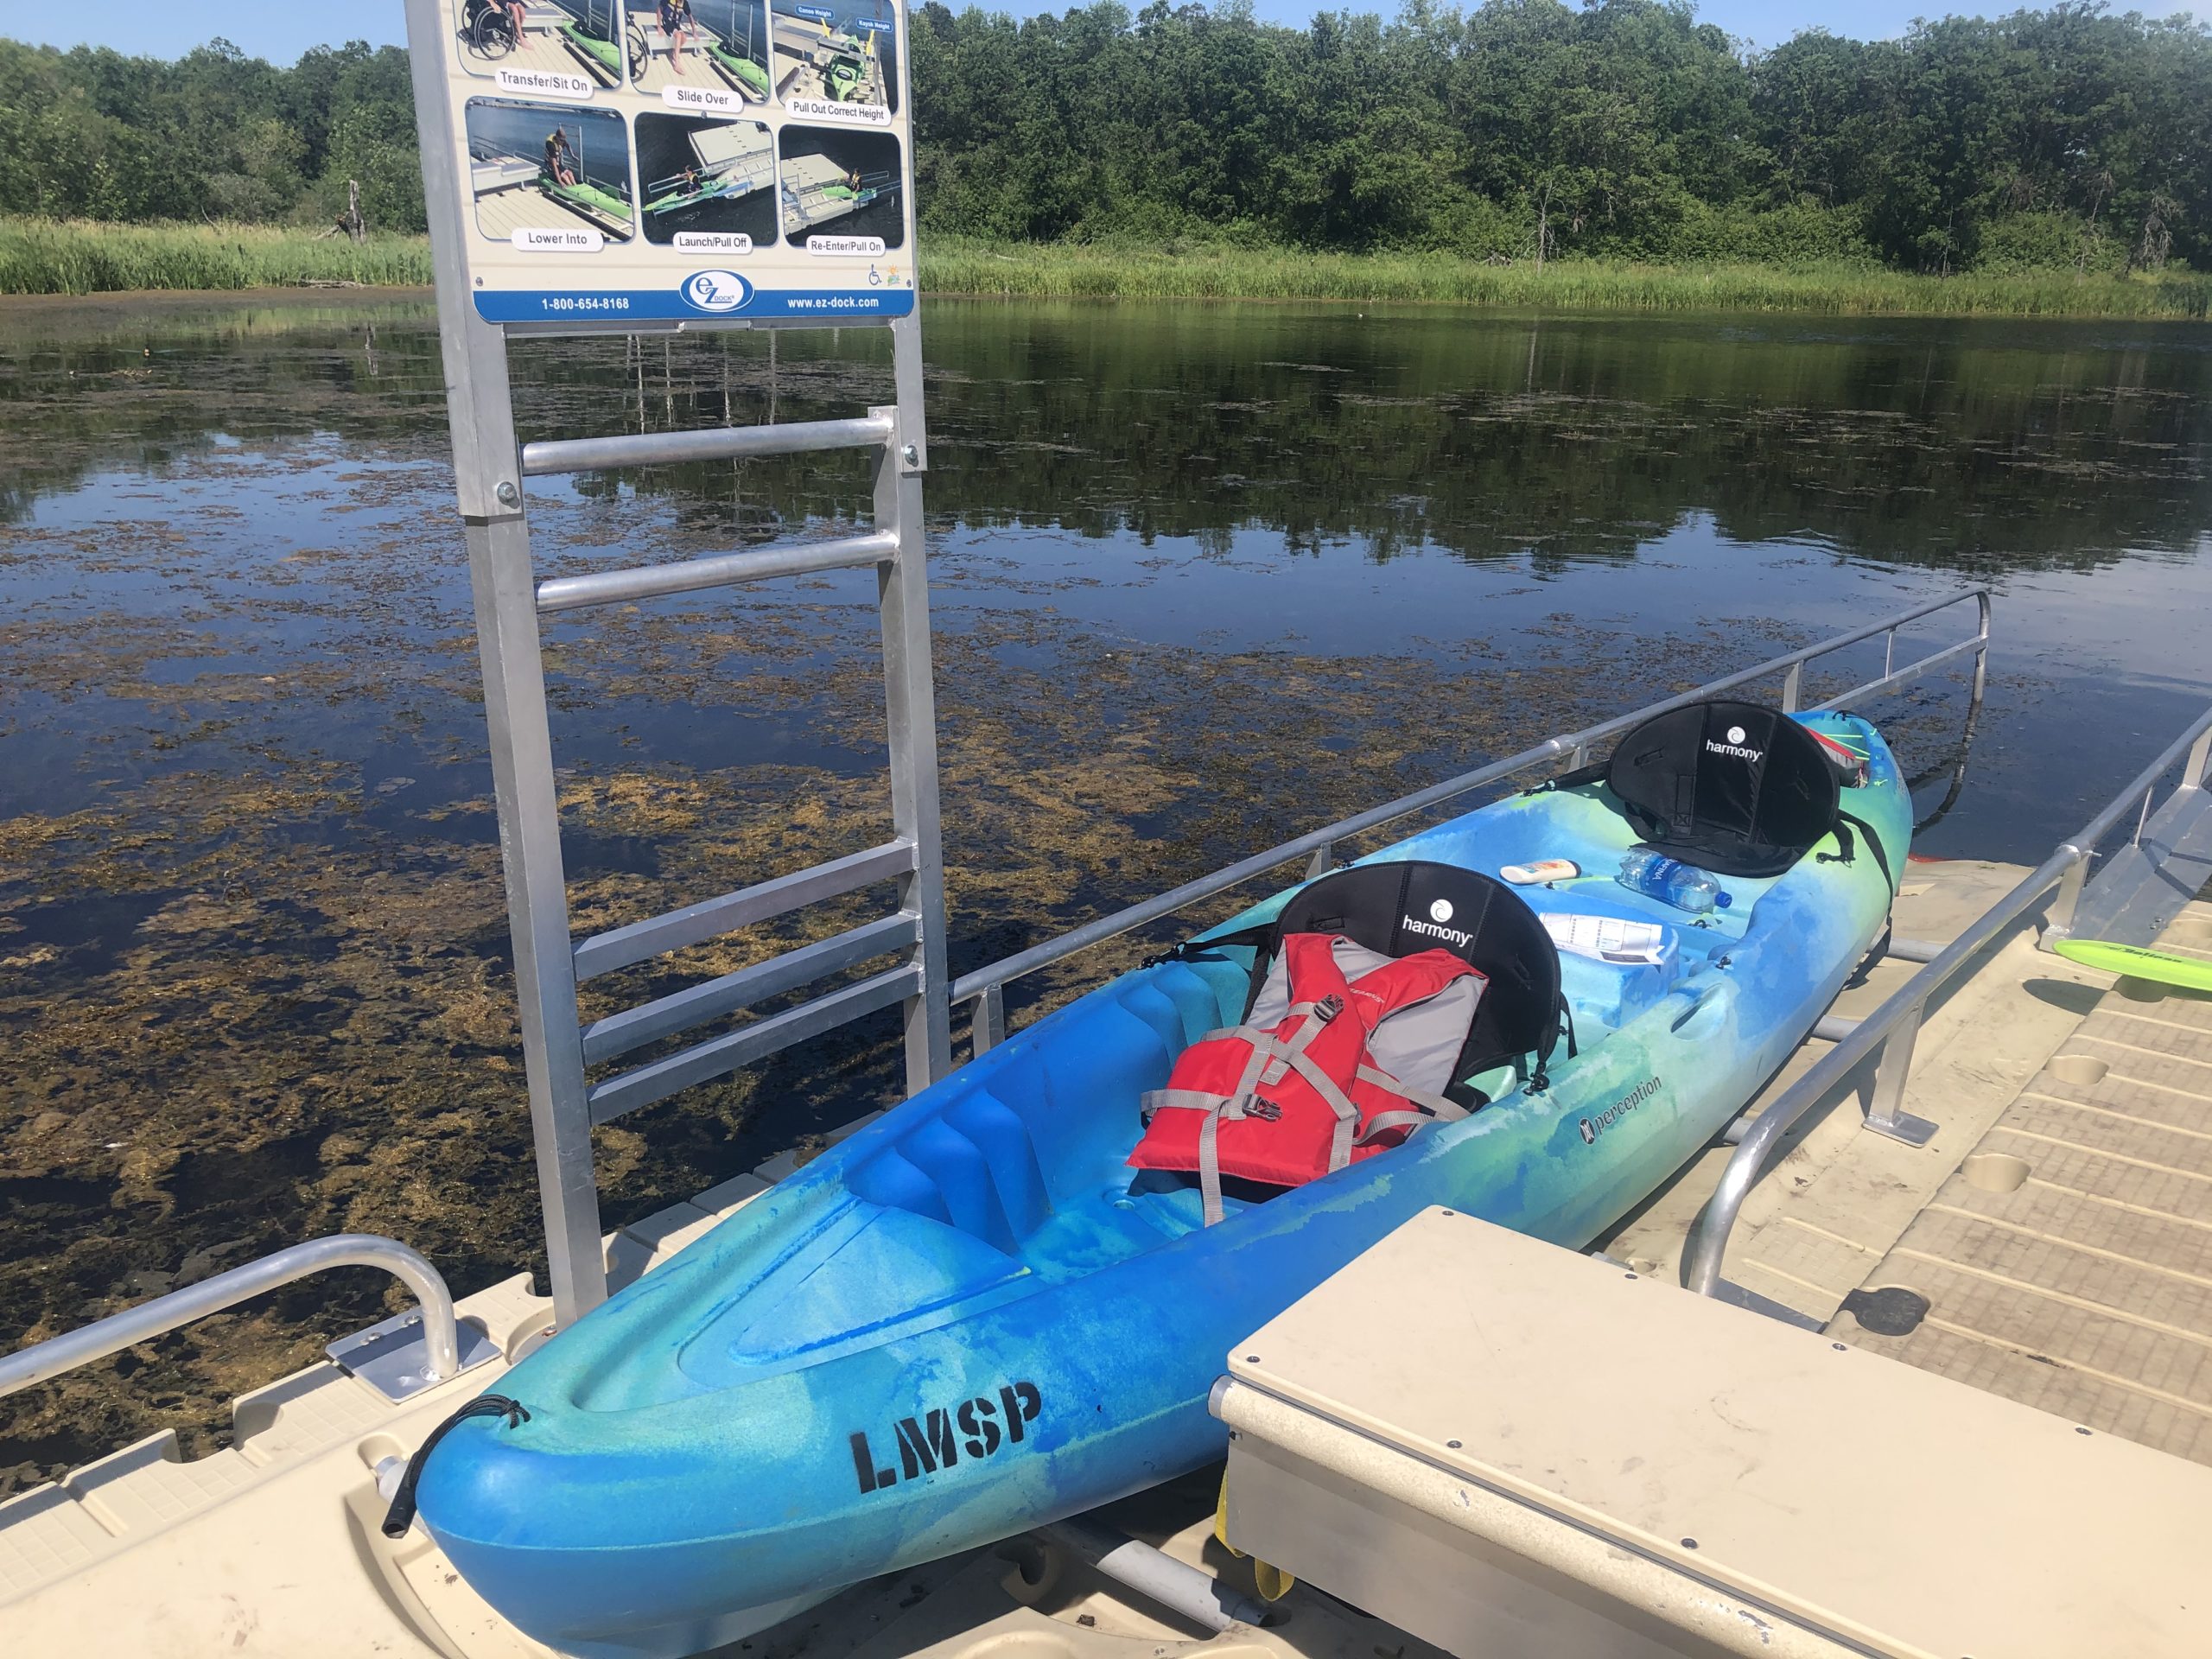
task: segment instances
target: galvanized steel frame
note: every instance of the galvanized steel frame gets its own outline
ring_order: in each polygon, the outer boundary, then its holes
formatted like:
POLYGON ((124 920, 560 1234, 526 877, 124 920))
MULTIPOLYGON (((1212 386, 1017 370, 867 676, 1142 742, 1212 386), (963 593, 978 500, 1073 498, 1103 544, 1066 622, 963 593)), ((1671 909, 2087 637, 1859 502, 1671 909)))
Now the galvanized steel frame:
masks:
MULTIPOLYGON (((921 480, 928 461, 918 316, 890 321, 896 403, 849 419, 517 443, 504 330, 477 317, 464 265, 468 203, 445 159, 454 148, 438 42, 445 31, 441 0, 406 0, 460 508, 468 553, 515 964, 525 1071, 556 1322, 566 1326, 606 1298, 607 1282, 591 1141, 592 1126, 887 1006, 901 1006, 907 1090, 918 1091, 950 1068, 934 701, 921 480), (881 623, 893 838, 884 845, 577 942, 570 934, 539 629, 541 615, 817 571, 874 567, 881 623), (532 565, 522 480, 575 471, 856 448, 873 452, 873 530, 859 535, 539 582, 532 565), (880 883, 895 886, 893 915, 579 1028, 577 982, 832 896, 880 883), (879 957, 899 956, 898 966, 594 1085, 586 1067, 879 957)), ((601 325, 562 333, 648 332, 601 325)))

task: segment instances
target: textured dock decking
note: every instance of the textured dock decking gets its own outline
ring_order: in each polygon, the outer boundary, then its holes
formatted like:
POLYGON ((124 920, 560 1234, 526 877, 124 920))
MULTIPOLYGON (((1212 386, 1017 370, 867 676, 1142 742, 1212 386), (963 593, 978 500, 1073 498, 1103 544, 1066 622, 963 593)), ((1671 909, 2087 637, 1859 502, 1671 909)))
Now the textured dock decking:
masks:
MULTIPOLYGON (((1928 1314, 1907 1334, 1885 1337, 1847 1316, 1835 1333, 1854 1344, 2038 1408, 2201 1463, 2212 1464, 2212 995, 2126 979, 2111 988, 2004 1112, 1866 1280, 1869 1287, 1903 1287, 1929 1299, 1928 1314)), ((2161 948, 2212 960, 2212 908, 2198 904, 2170 928, 2161 948)))
MULTIPOLYGON (((2212 1464, 2212 995, 2113 978, 2039 950, 2025 929, 1993 946, 1924 1022, 1905 1105, 1941 1127, 1919 1149, 1866 1133, 1859 1125, 1871 1066, 1796 1129, 1745 1205, 1723 1268, 1726 1279, 1827 1327, 1830 1336, 2164 1452, 2212 1464), (1918 1325, 1897 1335, 1869 1327, 1853 1292, 1908 1289, 1929 1304, 1918 1325)), ((1964 861, 1909 867, 1896 911, 1900 935, 1946 940, 2026 873, 2010 866, 1964 861)), ((1675 1274, 1689 1230, 1733 1148, 1713 1147, 1605 1243, 1608 1252, 1649 1273, 1675 1274)), ((2212 904, 2189 904, 2167 929, 2163 948, 2212 961, 2212 904)), ((1867 1014, 1917 969, 1890 960, 1835 1005, 1845 1017, 1867 1014)), ((1769 1100, 1818 1060, 1827 1045, 1808 1042, 1765 1092, 1769 1100)))

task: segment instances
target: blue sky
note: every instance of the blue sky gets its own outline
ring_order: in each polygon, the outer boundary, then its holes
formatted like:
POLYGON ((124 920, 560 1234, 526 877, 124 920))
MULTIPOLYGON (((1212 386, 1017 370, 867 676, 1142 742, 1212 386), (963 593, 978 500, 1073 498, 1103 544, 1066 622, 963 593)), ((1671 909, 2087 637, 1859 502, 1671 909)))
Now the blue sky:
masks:
MULTIPOLYGON (((251 53, 287 64, 309 46, 360 37, 376 44, 400 42, 404 31, 399 0, 357 0, 353 4, 312 5, 292 0, 232 0, 218 7, 186 0, 102 0, 101 4, 58 5, 52 0, 0 0, 0 35, 65 47, 86 42, 107 43, 124 51, 173 57, 213 35, 223 35, 251 53)), ((1815 26, 1863 38, 1887 37, 1901 32, 1916 16, 2010 10, 2028 0, 1708 0, 1699 7, 1701 18, 1762 45, 1771 45, 1802 28, 1815 26)), ((2212 0, 2124 0, 2115 10, 2139 9, 2152 15, 2180 10, 2212 21, 2212 0)), ((1254 0, 1261 17, 1302 23, 1319 8, 1310 0, 1254 0)), ((1396 0, 1363 5, 1354 0, 1348 9, 1393 12, 1396 0)), ((1027 14, 1045 8, 1011 0, 1002 8, 1027 14)))

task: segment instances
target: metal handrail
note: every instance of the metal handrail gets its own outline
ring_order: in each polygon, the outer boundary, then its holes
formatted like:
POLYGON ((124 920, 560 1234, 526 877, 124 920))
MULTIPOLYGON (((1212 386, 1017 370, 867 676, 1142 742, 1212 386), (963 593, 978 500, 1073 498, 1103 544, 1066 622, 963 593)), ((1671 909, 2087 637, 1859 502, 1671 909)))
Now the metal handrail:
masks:
POLYGON ((353 1266, 383 1268, 405 1282, 420 1304, 428 1361, 423 1380, 433 1382, 451 1378, 461 1371, 457 1322, 453 1301, 444 1281, 427 1259, 404 1244, 377 1235, 342 1234, 305 1241, 0 1358, 0 1398, 19 1391, 296 1281, 329 1268, 353 1266))
POLYGON ((2056 884, 2062 892, 2050 919, 2051 937, 2063 933, 2098 843, 2142 797, 2145 803, 2166 772, 2186 755, 2188 762, 2178 790, 2206 787, 2212 764, 2212 706, 2208 709, 2073 838, 2061 844, 2037 868, 1970 925, 1880 1006, 1843 1033, 1834 1047, 1755 1118, 1745 1129, 1696 1226, 1686 1275, 1687 1286, 1701 1295, 1718 1295, 1726 1244, 1742 1205, 1778 1140, 1878 1046, 1881 1052, 1866 1122, 1878 1129, 1889 1129, 1905 1118, 1900 1107, 1925 1007, 1955 973, 2056 884))
POLYGON ((619 434, 578 439, 535 441, 521 446, 521 470, 527 478, 582 471, 791 454, 840 448, 868 448, 890 442, 896 424, 890 413, 878 410, 860 417, 671 431, 619 434))
POLYGON ((1805 662, 1877 636, 1889 636, 1884 676, 1815 706, 1821 709, 1885 692, 1971 651, 1976 657, 1975 691, 1982 686, 1991 624, 1991 594, 1986 588, 1975 586, 1916 607, 1574 733, 1554 736, 1531 748, 1323 827, 960 977, 951 988, 952 1005, 977 1001, 974 1022, 975 1051, 982 1053, 1005 1038, 1003 987, 1012 981, 1266 874, 1294 858, 1312 855, 1311 875, 1326 868, 1336 842, 1376 828, 1562 756, 1580 766, 1591 746, 1650 718, 1778 672, 1786 673, 1781 706, 1796 712, 1805 662), (1968 639, 1898 670, 1891 665, 1896 632, 1905 625, 1969 599, 1978 602, 1978 632, 1968 639))

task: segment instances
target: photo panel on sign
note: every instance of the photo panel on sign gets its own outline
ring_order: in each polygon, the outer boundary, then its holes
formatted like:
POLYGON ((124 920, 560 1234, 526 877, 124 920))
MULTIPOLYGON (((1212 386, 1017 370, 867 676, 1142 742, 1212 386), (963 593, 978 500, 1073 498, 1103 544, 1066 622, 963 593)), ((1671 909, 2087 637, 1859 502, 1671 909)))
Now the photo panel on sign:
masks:
POLYGON ((625 58, 620 29, 622 0, 450 0, 458 60, 467 73, 490 80, 501 93, 582 100, 624 86, 625 58))
POLYGON ((780 134, 781 166, 779 194, 785 234, 791 245, 825 257, 869 257, 903 247, 906 211, 900 143, 893 134, 861 130, 786 126, 780 134))
POLYGON ((505 99, 473 98, 465 105, 464 117, 476 225, 482 236, 533 253, 587 253, 608 242, 627 242, 636 232, 629 138, 622 117, 607 110, 505 99))
POLYGON ((768 104, 771 95, 769 36, 765 0, 626 0, 626 46, 634 88, 677 109, 731 111, 768 104))
POLYGON ((895 0, 769 0, 773 52, 772 67, 778 99, 789 111, 805 119, 888 124, 896 111, 899 74, 895 0))
POLYGON ((757 121, 703 118, 649 111, 637 117, 635 138, 642 197, 642 226, 646 242, 691 251, 739 255, 775 246, 779 231, 775 141, 766 126, 757 121))

